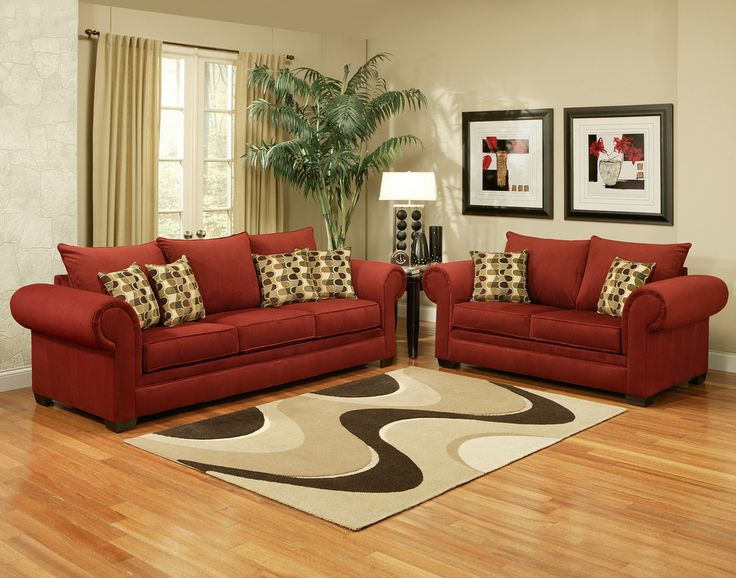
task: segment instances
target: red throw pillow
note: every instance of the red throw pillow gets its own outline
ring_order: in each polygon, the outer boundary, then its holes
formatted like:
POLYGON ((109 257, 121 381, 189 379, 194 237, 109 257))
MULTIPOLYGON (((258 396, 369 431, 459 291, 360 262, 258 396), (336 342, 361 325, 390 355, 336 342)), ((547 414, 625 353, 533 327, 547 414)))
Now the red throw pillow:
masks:
POLYGON ((181 240, 158 237, 157 241, 169 264, 186 255, 198 284, 207 314, 258 306, 261 300, 260 286, 252 260, 249 238, 245 232, 231 236, 213 239, 181 240))
POLYGON ((252 254, 267 255, 293 252, 298 249, 307 248, 313 250, 317 250, 314 234, 314 230, 311 226, 296 230, 277 233, 249 235, 252 254))
POLYGON ((71 287, 101 293, 107 294, 104 285, 98 277, 98 273, 110 273, 128 268, 135 262, 145 270, 145 264, 156 264, 160 265, 166 263, 163 253, 155 241, 143 244, 117 247, 80 247, 60 243, 57 247, 67 271, 71 287))
POLYGON ((617 257, 630 261, 652 263, 656 263, 654 270, 647 282, 654 282, 682 275, 685 260, 691 245, 690 243, 662 244, 636 243, 605 239, 593 235, 590 242, 590 247, 587 264, 580 291, 577 300, 577 309, 588 310, 596 310, 599 297, 609 269, 613 260, 617 257))
POLYGON ((590 240, 559 240, 527 236, 508 231, 505 251, 510 252, 528 251, 527 270, 527 288, 532 302, 547 305, 570 309, 574 309, 585 270, 590 240))

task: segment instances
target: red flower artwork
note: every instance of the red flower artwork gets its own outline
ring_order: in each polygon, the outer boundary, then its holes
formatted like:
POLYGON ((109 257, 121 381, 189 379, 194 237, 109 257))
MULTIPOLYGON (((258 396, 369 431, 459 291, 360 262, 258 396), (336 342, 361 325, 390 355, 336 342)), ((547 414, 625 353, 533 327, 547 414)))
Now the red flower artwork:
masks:
POLYGON ((528 141, 519 139, 513 139, 512 150, 513 153, 524 154, 529 152, 528 147, 528 141))
POLYGON ((484 155, 483 160, 482 167, 483 165, 483 170, 488 170, 492 163, 492 157, 489 155, 484 155))
POLYGON ((608 154, 606 149, 602 138, 599 138, 598 140, 590 144, 589 149, 589 155, 597 157, 602 153, 608 154))
POLYGON ((614 152, 620 153, 627 154, 632 144, 632 140, 628 137, 623 134, 621 138, 614 137, 614 152))
POLYGON ((595 142, 591 143, 589 147, 589 154, 598 158, 601 152, 608 155, 608 160, 620 160, 631 161, 633 164, 644 159, 644 152, 643 147, 638 147, 634 145, 634 141, 630 136, 623 135, 620 137, 613 137, 614 145, 614 151, 610 155, 605 148, 605 146, 601 137, 595 142), (622 156, 618 159, 612 155, 616 152, 622 156))
POLYGON ((495 151, 498 147, 498 138, 494 136, 490 136, 485 139, 488 146, 491 150, 491 151, 495 151))
POLYGON ((624 159, 630 161, 634 164, 639 161, 643 160, 644 156, 642 148, 634 146, 630 146, 624 155, 624 159))

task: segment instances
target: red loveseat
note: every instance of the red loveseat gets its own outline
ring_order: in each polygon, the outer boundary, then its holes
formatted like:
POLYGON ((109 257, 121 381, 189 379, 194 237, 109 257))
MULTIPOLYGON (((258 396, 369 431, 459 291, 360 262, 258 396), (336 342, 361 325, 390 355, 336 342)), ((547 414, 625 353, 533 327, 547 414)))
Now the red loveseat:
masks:
POLYGON ((268 387, 379 360, 383 366, 392 362, 395 355, 395 303, 404 292, 406 280, 401 268, 385 263, 352 259, 353 282, 358 298, 291 304, 276 308, 260 308, 260 288, 251 255, 289 252, 301 247, 316 247, 312 228, 263 236, 242 234, 220 239, 183 241, 164 239, 142 245, 113 248, 84 248, 59 245, 69 275, 57 276, 54 285, 36 284, 21 288, 12 296, 11 311, 17 322, 32 331, 32 386, 38 404, 49 405, 55 400, 103 418, 108 428, 118 433, 134 427, 138 417, 268 387), (174 261, 182 254, 186 254, 200 288, 207 315, 204 319, 171 327, 158 326, 142 331, 133 309, 126 303, 107 295, 96 274, 123 269, 134 263, 159 264, 174 261))
POLYGON ((690 244, 659 245, 613 241, 594 236, 589 240, 567 241, 529 237, 508 232, 506 251, 528 250, 527 287, 532 304, 470 301, 473 289, 474 266, 471 260, 433 266, 423 275, 425 293, 437 305, 436 354, 442 367, 456 367, 463 363, 622 393, 631 404, 647 406, 656 393, 682 382, 702 383, 707 371, 709 318, 725 306, 728 296, 726 284, 715 276, 689 275, 683 266, 690 244), (657 263, 650 281, 629 296, 621 319, 596 313, 597 301, 608 270, 615 256, 635 261, 657 263))

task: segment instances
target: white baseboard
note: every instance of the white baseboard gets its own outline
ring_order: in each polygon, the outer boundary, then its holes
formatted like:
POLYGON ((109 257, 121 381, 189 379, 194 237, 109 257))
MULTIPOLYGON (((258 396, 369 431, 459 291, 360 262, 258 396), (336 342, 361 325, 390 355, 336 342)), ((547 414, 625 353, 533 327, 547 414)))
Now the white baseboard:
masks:
MULTIPOLYGON (((736 373, 736 353, 716 351, 712 350, 709 353, 709 361, 708 365, 709 369, 728 372, 736 373)), ((420 306, 420 320, 434 323, 436 320, 436 306, 420 306)), ((406 318, 406 303, 400 302, 398 306, 398 313, 399 317, 406 318)))
POLYGON ((736 353, 716 351, 711 350, 709 353, 709 361, 708 363, 709 369, 736 373, 736 353))
POLYGON ((0 392, 8 391, 32 386, 31 385, 31 367, 24 367, 0 372, 0 392))

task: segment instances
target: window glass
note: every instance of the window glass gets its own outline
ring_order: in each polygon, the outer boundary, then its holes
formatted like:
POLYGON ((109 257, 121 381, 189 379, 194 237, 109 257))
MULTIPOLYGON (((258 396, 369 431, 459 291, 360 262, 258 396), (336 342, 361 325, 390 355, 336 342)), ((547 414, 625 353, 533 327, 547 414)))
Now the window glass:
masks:
POLYGON ((166 55, 162 58, 161 77, 162 82, 158 189, 159 235, 179 238, 185 233, 204 229, 208 238, 232 234, 232 204, 234 185, 234 92, 236 71, 234 54, 174 46, 165 46, 166 55))

